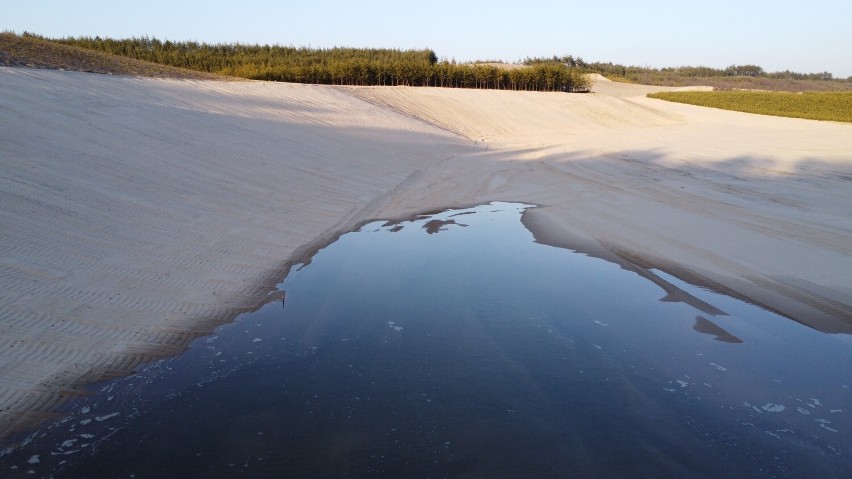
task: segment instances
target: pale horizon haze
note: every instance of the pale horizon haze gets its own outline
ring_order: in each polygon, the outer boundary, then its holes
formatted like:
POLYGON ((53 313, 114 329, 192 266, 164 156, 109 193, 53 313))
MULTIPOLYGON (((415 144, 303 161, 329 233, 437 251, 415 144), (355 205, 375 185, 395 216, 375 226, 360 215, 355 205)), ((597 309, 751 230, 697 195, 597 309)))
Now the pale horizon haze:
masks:
POLYGON ((380 0, 368 2, 321 0, 299 3, 250 0, 239 2, 222 1, 130 2, 91 0, 67 1, 51 0, 3 0, 0 30, 35 33, 49 37, 95 36, 119 38, 147 36, 176 41, 191 40, 210 43, 256 43, 329 48, 334 46, 407 49, 432 48, 441 59, 517 61, 527 57, 574 55, 585 60, 651 67, 700 66, 723 68, 733 64, 757 64, 769 72, 788 70, 804 73, 831 72, 836 79, 852 76, 852 0, 816 0, 809 3, 789 0, 718 0, 714 2, 687 2, 667 0, 630 1, 618 0, 579 1, 533 1, 407 2, 380 0))

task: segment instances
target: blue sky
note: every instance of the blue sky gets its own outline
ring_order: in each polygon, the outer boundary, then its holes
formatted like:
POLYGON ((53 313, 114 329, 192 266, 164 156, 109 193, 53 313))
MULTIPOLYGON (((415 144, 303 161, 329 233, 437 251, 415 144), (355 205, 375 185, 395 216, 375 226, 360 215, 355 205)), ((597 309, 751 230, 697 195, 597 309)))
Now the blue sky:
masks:
POLYGON ((768 71, 831 72, 837 77, 852 77, 852 0, 736 0, 694 1, 682 0, 484 1, 352 1, 312 0, 293 2, 250 0, 234 1, 212 0, 201 1, 1 0, 0 30, 27 31, 53 37, 78 35, 121 37, 148 35, 163 39, 254 43, 322 47, 342 46, 434 49, 439 56, 464 61, 478 59, 518 60, 527 56, 576 55, 588 61, 602 61, 652 67, 691 65, 723 67, 733 64, 758 64, 768 71))

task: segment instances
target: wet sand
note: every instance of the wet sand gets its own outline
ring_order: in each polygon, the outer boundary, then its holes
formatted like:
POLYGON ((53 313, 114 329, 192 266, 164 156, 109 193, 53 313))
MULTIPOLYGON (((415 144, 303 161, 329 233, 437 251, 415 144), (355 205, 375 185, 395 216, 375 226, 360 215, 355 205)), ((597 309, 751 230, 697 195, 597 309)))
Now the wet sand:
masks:
POLYGON ((606 257, 638 272, 655 268, 691 282, 725 290, 824 332, 852 334, 852 125, 768 117, 675 104, 643 98, 653 88, 598 81, 591 95, 438 89, 325 87, 305 85, 127 78, 69 72, 0 68, 0 429, 0 433, 40 421, 81 382, 127 372, 140 362, 181 351, 192 339, 262 302, 290 264, 360 223, 373 218, 403 218, 418 212, 498 201, 516 201, 540 205, 524 217, 538 241, 606 257))

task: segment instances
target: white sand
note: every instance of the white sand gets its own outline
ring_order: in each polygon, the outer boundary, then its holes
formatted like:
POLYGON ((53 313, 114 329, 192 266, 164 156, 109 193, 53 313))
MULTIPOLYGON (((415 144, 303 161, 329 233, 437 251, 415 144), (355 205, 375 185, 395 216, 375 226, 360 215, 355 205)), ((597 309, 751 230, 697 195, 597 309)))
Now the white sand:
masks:
POLYGON ((648 276, 651 267, 746 298, 826 332, 852 333, 852 125, 766 117, 675 104, 643 98, 650 88, 599 81, 591 95, 409 88, 349 88, 246 82, 235 83, 123 78, 68 72, 0 68, 0 432, 39 421, 76 383, 131 370, 138 362, 179 351, 194 337, 262 302, 288 263, 369 218, 399 218, 421 211, 500 200, 542 204, 524 218, 539 241, 593 253, 648 276))

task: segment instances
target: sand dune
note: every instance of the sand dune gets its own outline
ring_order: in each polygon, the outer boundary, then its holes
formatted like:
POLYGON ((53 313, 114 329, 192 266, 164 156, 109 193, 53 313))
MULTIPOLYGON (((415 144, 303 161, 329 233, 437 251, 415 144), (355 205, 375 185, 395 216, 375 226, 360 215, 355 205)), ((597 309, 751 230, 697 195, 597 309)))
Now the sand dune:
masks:
POLYGON ((673 104, 643 97, 652 88, 598 81, 593 95, 411 88, 354 88, 262 83, 123 78, 69 72, 0 68, 0 432, 41 420, 77 383, 128 371, 141 362, 180 351, 193 338, 261 303, 289 264, 361 222, 373 218, 399 218, 422 211, 500 200, 541 204, 524 217, 538 241, 598 255, 644 274, 655 269, 743 297, 828 333, 852 333, 852 125, 766 117, 673 104))

